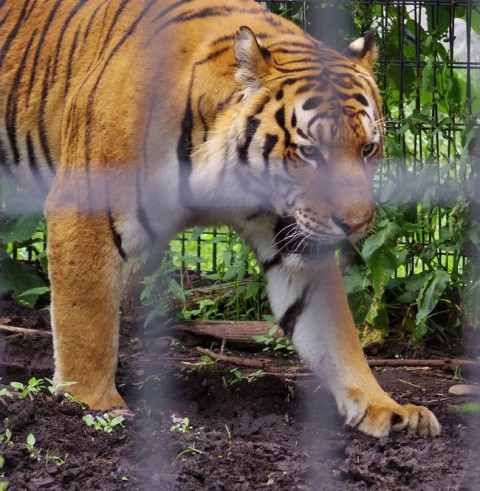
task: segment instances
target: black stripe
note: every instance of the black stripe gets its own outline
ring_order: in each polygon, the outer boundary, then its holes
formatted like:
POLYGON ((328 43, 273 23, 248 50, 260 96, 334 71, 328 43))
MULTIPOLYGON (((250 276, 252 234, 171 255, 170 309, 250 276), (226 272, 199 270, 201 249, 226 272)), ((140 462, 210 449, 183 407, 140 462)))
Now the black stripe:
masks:
POLYGON ((271 134, 267 133, 265 137, 266 139, 263 148, 263 157, 265 165, 267 168, 269 165, 269 157, 273 149, 278 141, 278 136, 276 135, 271 134))
POLYGON ((193 201, 190 183, 190 178, 193 168, 193 163, 191 159, 191 153, 193 145, 193 119, 192 96, 195 68, 194 66, 192 73, 185 109, 181 124, 181 131, 177 146, 177 156, 179 163, 179 171, 180 175, 179 186, 180 199, 185 208, 189 208, 193 206, 193 201))
POLYGON ((86 28, 84 35, 84 41, 86 40, 90 32, 91 27, 98 13, 101 8, 108 0, 104 0, 101 4, 98 5, 90 17, 89 21, 86 28))
POLYGON ((154 21, 157 21, 164 17, 170 12, 178 7, 183 5, 186 3, 190 3, 195 0, 180 0, 165 9, 159 14, 155 17, 154 21))
POLYGON ((157 235, 151 225, 146 211, 143 205, 141 197, 142 195, 139 170, 137 167, 136 178, 137 216, 139 222, 147 233, 148 236, 151 242, 156 242, 157 239, 157 235))
MULTIPOLYGON (((216 17, 224 17, 233 14, 241 14, 254 15, 258 14, 260 10, 258 7, 251 9, 243 9, 235 7, 225 6, 216 6, 195 10, 188 10, 179 14, 165 22, 157 28, 151 36, 146 45, 149 46, 153 39, 162 31, 169 26, 173 24, 181 23, 216 17)), ((268 23, 272 23, 270 18, 265 19, 268 23)), ((163 13, 157 16, 156 20, 163 16, 163 13)))
POLYGON ((54 163, 51 154, 48 142, 48 138, 46 128, 46 108, 48 95, 49 83, 49 79, 51 68, 51 58, 49 58, 47 65, 43 82, 41 101, 38 125, 39 132, 40 144, 41 148, 48 166, 54 172, 54 163))
POLYGON ((15 75, 12 86, 7 99, 6 122, 6 129, 12 153, 14 165, 18 165, 20 161, 20 155, 17 142, 16 126, 16 122, 18 103, 18 99, 17 99, 20 82, 26 67, 26 61, 34 39, 36 36, 36 29, 31 36, 23 55, 22 59, 15 75))
POLYGON ((241 164, 248 164, 248 150, 254 136, 257 130, 260 125, 261 121, 253 116, 249 116, 247 120, 246 128, 245 133, 246 133, 245 137, 245 141, 243 145, 237 148, 238 154, 239 159, 241 164))
POLYGON ((294 108, 292 113, 291 120, 291 125, 294 129, 296 126, 297 122, 297 118, 295 109, 294 108))
POLYGON ((25 17, 27 8, 29 3, 27 0, 24 5, 15 25, 9 34, 5 42, 0 50, 0 69, 2 66, 5 58, 11 46, 17 35, 21 25, 25 17))
POLYGON ((109 208, 107 211, 107 215, 109 227, 112 234, 113 240, 113 241, 118 252, 122 259, 125 260, 127 256, 122 246, 122 240, 121 236, 116 229, 112 212, 109 208))
POLYGON ((319 68, 318 64, 320 63, 320 60, 317 58, 303 57, 305 58, 297 58, 292 60, 288 60, 281 63, 275 63, 275 67, 282 67, 286 65, 301 63, 303 64, 308 63, 317 64, 317 68, 319 68))
POLYGON ((300 297, 292 304, 288 307, 284 314, 279 322, 279 324, 282 328, 287 336, 290 338, 292 337, 298 320, 302 313, 306 305, 308 292, 309 292, 309 287, 310 286, 306 285, 303 290, 300 297))
POLYGON ((316 108, 323 103, 324 99, 322 96, 318 96, 314 97, 311 97, 305 101, 302 107, 305 110, 311 110, 316 108))
POLYGON ((29 165, 32 170, 33 174, 38 172, 38 161, 37 157, 35 153, 34 147, 31 134, 28 131, 26 138, 27 153, 28 157, 29 165))
POLYGON ((305 139, 308 139, 308 137, 303 131, 301 128, 297 128, 297 130, 296 130, 298 135, 305 139))
POLYGON ((231 49, 228 47, 223 47, 211 53, 206 57, 201 60, 198 61, 194 64, 198 66, 206 63, 216 58, 229 51, 231 49))
MULTIPOLYGON (((314 71, 317 73, 319 72, 320 68, 317 64, 313 66, 306 66, 288 69, 286 68, 282 68, 278 66, 275 67, 275 70, 281 73, 286 74, 300 74, 304 72, 309 72, 314 71)), ((304 78, 305 77, 309 75, 307 75, 303 75, 304 78)))
POLYGON ((71 11, 64 23, 62 27, 60 35, 55 50, 55 58, 52 73, 52 82, 56 79, 57 72, 60 55, 61 49, 62 44, 68 27, 70 23, 75 16, 80 10, 87 2, 87 0, 80 0, 77 4, 71 11))
POLYGON ((11 12, 9 10, 1 20, 0 18, 0 28, 2 28, 9 16, 11 12))
POLYGON ((50 13, 44 26, 35 52, 33 66, 32 64, 30 81, 28 86, 27 95, 27 104, 29 103, 33 87, 35 81, 38 77, 37 69, 41 53, 44 43, 46 37, 51 25, 60 6, 63 0, 57 0, 53 8, 50 13))
POLYGON ((4 145, 2 140, 0 137, 0 167, 4 167, 4 168, 8 169, 8 160, 4 145))
POLYGON ((26 141, 27 153, 29 165, 33 176, 35 177, 35 181, 38 186, 42 189, 43 193, 48 194, 49 187, 41 175, 40 170, 38 164, 38 159, 35 152, 33 141, 31 134, 27 132, 26 141))
POLYGON ((115 27, 129 0, 122 0, 122 2, 118 8, 116 9, 115 14, 111 23, 99 54, 97 59, 101 59, 106 50, 111 39, 113 31, 115 27))
POLYGON ((291 139, 290 133, 286 127, 285 124, 285 107, 283 106, 276 111, 275 116, 276 121, 280 127, 284 132, 285 136, 285 147, 287 147, 290 145, 291 139))
POLYGON ((65 77, 65 84, 64 93, 66 97, 70 89, 70 84, 72 76, 73 70, 73 62, 74 56, 78 46, 78 40, 79 36, 83 23, 82 21, 78 27, 75 33, 72 43, 70 47, 67 65, 67 71, 65 77))
MULTIPOLYGON (((304 48, 308 50, 312 49, 316 50, 317 46, 313 43, 307 43, 296 41, 290 41, 285 39, 285 40, 275 42, 266 46, 270 51, 275 46, 285 46, 285 44, 289 44, 287 45, 300 48, 304 48)), ((289 53, 288 49, 284 49, 284 53, 285 52, 289 53)), ((314 52, 317 53, 317 51, 314 52)))
POLYGON ((283 259, 281 254, 277 253, 272 257, 262 263, 263 272, 264 274, 268 273, 271 269, 279 265, 281 265, 283 259))
POLYGON ((351 97, 358 101, 361 104, 368 107, 369 105, 368 101, 363 95, 359 93, 356 93, 351 96, 351 97))
POLYGON ((209 128, 208 123, 202 111, 201 105, 203 100, 205 96, 205 94, 201 94, 198 100, 197 109, 198 114, 203 128, 203 142, 206 142, 208 138, 208 134, 209 128))

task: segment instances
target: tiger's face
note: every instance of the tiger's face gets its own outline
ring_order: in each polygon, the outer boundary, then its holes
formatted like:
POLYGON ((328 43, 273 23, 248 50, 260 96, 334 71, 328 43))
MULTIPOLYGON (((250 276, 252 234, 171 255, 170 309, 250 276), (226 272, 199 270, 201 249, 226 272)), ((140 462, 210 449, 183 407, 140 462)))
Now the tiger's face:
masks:
POLYGON ((364 66, 372 61, 364 58, 372 57, 373 35, 369 35, 350 46, 350 54, 342 55, 321 45, 303 50, 301 55, 280 56, 284 52, 266 51, 245 27, 237 33, 237 43, 250 37, 250 58, 242 65, 242 52, 239 47, 236 52, 240 70, 239 80, 245 82, 248 105, 247 127, 239 144, 239 157, 258 167, 272 184, 274 212, 278 217, 275 233, 278 247, 290 254, 308 255, 333 249, 338 242, 345 239, 354 241, 368 234, 374 219, 373 194, 373 173, 382 154, 383 136, 380 114, 380 98, 370 71, 364 66), (263 76, 252 82, 252 73, 248 80, 242 77, 242 71, 248 63, 252 64, 252 52, 257 44, 258 50, 257 69, 263 70, 263 76))

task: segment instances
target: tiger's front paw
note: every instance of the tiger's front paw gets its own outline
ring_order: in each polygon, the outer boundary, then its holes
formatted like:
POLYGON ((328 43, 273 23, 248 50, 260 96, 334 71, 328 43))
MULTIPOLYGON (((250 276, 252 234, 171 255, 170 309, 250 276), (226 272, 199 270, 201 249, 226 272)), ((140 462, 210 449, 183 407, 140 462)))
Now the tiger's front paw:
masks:
POLYGON ((386 436, 392 431, 406 430, 408 435, 418 435, 424 437, 434 437, 439 435, 441 431, 441 426, 433 413, 425 407, 411 404, 399 405, 386 394, 372 398, 357 389, 351 389, 349 401, 346 405, 346 424, 356 428, 368 435, 376 437, 386 436))

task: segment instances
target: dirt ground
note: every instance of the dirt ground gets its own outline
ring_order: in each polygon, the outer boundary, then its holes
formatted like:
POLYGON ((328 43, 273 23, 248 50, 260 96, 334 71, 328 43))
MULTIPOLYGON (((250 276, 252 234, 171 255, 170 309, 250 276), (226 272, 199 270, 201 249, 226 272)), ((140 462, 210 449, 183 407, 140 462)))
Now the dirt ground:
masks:
MULTIPOLYGON (((432 440, 398 434, 379 439, 373 439, 343 426, 331 398, 313 377, 304 371, 292 376, 291 369, 300 365, 296 358, 272 357, 260 375, 254 369, 238 368, 221 363, 204 363, 197 351, 165 338, 155 329, 144 330, 129 318, 122 321, 121 348, 117 383, 133 411, 125 416, 124 429, 117 427, 110 433, 89 426, 81 419, 85 414, 100 415, 67 400, 63 394, 51 395, 47 390, 23 399, 0 396, 0 441, 5 431, 5 418, 11 433, 10 442, 0 443, 0 453, 5 459, 0 481, 9 481, 9 490, 229 490, 425 490, 480 490, 480 415, 454 412, 454 408, 467 400, 447 393, 450 386, 465 381, 441 370, 393 368, 376 370, 381 385, 398 400, 426 405, 436 413, 443 427, 442 436, 432 440), (28 434, 35 436, 33 453, 26 445, 28 434), (272 371, 284 373, 270 376, 272 371)), ((36 329, 33 333, 0 333, 0 390, 13 381, 27 382, 31 377, 52 377, 52 346, 47 313, 24 310, 5 295, 0 299, 0 323, 36 329)), ((234 353, 248 359, 264 358, 266 353, 234 353)))

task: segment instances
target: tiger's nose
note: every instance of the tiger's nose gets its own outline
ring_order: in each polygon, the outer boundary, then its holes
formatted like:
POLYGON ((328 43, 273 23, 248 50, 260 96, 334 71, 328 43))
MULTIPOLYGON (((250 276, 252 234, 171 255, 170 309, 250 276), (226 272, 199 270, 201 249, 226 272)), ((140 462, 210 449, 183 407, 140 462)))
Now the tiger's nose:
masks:
POLYGON ((373 216, 371 213, 369 216, 363 219, 358 220, 340 219, 332 215, 332 220, 347 236, 352 234, 362 228, 368 225, 371 220, 372 220, 373 216))

